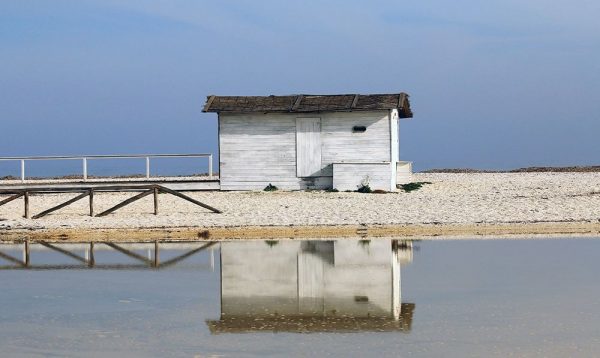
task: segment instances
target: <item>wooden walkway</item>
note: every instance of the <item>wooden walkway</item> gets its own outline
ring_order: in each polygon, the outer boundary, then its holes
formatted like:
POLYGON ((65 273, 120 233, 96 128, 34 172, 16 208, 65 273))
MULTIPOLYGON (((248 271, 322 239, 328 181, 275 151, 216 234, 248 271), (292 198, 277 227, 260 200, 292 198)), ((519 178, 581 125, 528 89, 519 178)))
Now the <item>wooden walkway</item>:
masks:
POLYGON ((221 213, 220 210, 192 198, 178 191, 156 184, 149 185, 115 185, 76 187, 42 187, 18 189, 0 189, 0 195, 9 195, 9 197, 0 201, 0 206, 21 198, 23 198, 24 208, 24 218, 30 218, 30 213, 29 206, 31 194, 68 193, 77 193, 78 195, 60 204, 50 208, 32 216, 33 219, 38 219, 85 198, 89 198, 89 216, 101 217, 107 215, 148 195, 153 195, 154 201, 154 214, 157 215, 159 211, 159 206, 158 195, 161 193, 173 195, 209 210, 215 213, 221 213), (116 205, 97 214, 94 211, 94 196, 103 192, 140 192, 128 199, 116 205))

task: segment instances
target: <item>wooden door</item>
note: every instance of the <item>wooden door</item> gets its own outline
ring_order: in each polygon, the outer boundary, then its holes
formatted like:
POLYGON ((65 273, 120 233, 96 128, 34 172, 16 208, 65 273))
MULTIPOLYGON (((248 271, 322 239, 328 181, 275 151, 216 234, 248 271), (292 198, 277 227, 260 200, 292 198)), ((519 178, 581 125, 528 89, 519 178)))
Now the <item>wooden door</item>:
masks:
POLYGON ((296 118, 296 159, 297 177, 305 177, 318 176, 321 169, 321 122, 320 118, 296 118))

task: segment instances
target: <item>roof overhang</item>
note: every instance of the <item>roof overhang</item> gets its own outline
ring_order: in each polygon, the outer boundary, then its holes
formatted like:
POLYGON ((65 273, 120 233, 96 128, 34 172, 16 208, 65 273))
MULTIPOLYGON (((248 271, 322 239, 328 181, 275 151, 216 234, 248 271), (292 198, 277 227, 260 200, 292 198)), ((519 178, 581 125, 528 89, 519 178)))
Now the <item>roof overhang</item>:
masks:
POLYGON ((212 95, 207 97, 203 112, 227 113, 268 113, 272 112, 285 113, 335 112, 387 110, 397 109, 400 118, 412 118, 413 114, 410 107, 409 95, 403 92, 395 94, 371 94, 311 95, 259 96, 220 96, 212 95))

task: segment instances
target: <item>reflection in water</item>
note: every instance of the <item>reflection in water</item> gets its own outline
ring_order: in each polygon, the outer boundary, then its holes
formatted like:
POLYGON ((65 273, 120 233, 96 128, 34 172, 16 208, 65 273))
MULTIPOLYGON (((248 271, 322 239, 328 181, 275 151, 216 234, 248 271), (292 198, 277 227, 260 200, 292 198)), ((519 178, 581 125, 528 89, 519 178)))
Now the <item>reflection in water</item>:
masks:
POLYGON ((155 243, 121 244, 109 243, 52 244, 43 242, 34 244, 25 243, 0 246, 0 271, 29 270, 76 270, 87 269, 132 270, 161 269, 176 266, 196 255, 207 251, 210 264, 199 264, 196 259, 190 268, 214 268, 214 249, 220 245, 221 306, 220 319, 206 321, 211 334, 223 333, 264 331, 307 332, 407 331, 411 329, 414 303, 401 303, 400 266, 412 262, 412 243, 388 239, 364 240, 350 239, 323 241, 256 241, 200 242, 183 244, 155 243))
POLYGON ((0 357, 106 357, 159 357, 370 356, 385 357, 406 356, 495 357, 518 356, 598 356, 600 342, 597 332, 600 319, 600 287, 598 283, 600 240, 572 238, 545 240, 441 240, 420 242, 421 252, 411 265, 411 245, 375 238, 370 241, 341 239, 315 242, 297 240, 224 242, 199 250, 210 242, 160 243, 158 253, 154 243, 117 244, 133 256, 108 245, 96 243, 92 251, 89 244, 51 244, 86 261, 47 246, 32 244, 27 252, 23 244, 0 244, 0 331, 0 357), (408 299, 419 304, 418 313, 411 304, 400 303, 408 299), (402 272, 402 296, 398 284, 402 272), (320 332, 316 334, 296 334, 292 332, 320 332), (222 273, 219 249, 222 244, 222 273), (243 335, 227 332, 251 332, 243 335))
POLYGON ((111 242, 94 242, 74 244, 70 243, 66 244, 49 243, 41 241, 33 245, 26 241, 21 244, 6 244, 0 245, 0 258, 9 263, 8 265, 0 264, 0 270, 45 270, 96 269, 119 270, 150 269, 161 269, 173 266, 197 254, 210 248, 211 259, 210 264, 212 270, 214 267, 214 258, 213 247, 218 243, 214 242, 184 243, 161 243, 157 241, 153 243, 116 244, 111 242), (103 262, 97 259, 97 253, 109 250, 115 253, 120 253, 121 258, 115 262, 103 262), (49 260, 48 253, 58 254, 63 260, 53 263, 49 260), (161 260, 161 251, 167 253, 176 253, 175 256, 169 255, 161 260), (127 263, 123 263, 123 259, 127 259, 127 263), (33 251, 37 255, 32 255, 33 251), (65 263, 65 259, 70 263, 65 263))
POLYGON ((415 304, 411 303, 401 303, 400 266, 412 262, 412 243, 386 239, 368 240, 356 240, 345 239, 334 241, 273 241, 221 242, 221 316, 219 320, 208 320, 207 324, 212 334, 263 331, 304 332, 410 331, 415 304))

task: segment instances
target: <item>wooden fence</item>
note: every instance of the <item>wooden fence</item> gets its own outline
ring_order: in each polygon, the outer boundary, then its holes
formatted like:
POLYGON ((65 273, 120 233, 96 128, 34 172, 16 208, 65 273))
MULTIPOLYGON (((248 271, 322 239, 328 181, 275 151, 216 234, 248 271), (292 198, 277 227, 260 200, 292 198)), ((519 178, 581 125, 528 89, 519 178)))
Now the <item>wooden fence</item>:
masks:
POLYGON ((0 157, 0 161, 13 161, 20 162, 20 178, 23 183, 26 179, 26 162, 31 161, 45 161, 68 160, 80 160, 82 164, 82 177, 83 181, 87 181, 88 177, 88 161, 92 160, 109 159, 145 159, 145 175, 148 180, 151 176, 151 171, 150 162, 152 158, 208 158, 208 171, 209 179, 213 179, 213 155, 209 153, 195 153, 193 154, 138 154, 116 155, 90 155, 68 156, 40 156, 18 157, 0 157))

